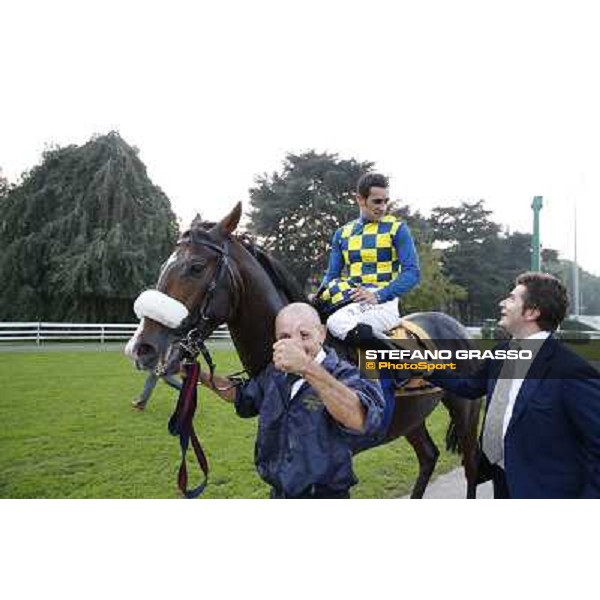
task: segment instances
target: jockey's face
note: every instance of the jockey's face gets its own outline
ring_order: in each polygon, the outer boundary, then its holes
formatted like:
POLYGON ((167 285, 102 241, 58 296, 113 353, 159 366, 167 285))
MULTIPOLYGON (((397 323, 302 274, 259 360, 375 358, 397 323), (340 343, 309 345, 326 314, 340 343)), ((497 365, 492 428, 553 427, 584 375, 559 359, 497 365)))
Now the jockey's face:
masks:
POLYGON ((372 186, 370 189, 368 197, 364 197, 357 193, 357 202, 359 206, 362 218, 368 221, 379 221, 385 216, 387 209, 387 204, 389 200, 388 191, 386 188, 372 186))

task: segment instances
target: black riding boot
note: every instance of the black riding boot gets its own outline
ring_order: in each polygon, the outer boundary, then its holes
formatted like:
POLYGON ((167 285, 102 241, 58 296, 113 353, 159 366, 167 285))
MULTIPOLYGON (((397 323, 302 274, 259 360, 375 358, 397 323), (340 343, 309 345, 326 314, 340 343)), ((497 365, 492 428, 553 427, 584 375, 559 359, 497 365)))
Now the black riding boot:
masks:
MULTIPOLYGON (((398 350, 401 346, 396 345, 393 340, 384 336, 376 334, 370 325, 360 323, 346 335, 345 342, 357 349, 392 350, 398 350)), ((388 379, 392 379, 397 387, 404 385, 409 377, 404 371, 396 371, 385 369, 380 372, 380 377, 388 379)))
POLYGON ((384 336, 376 334, 373 330, 371 325, 360 323, 357 326, 347 333, 345 340, 347 343, 356 348, 366 349, 366 348, 378 350, 397 350, 398 346, 391 339, 384 336))

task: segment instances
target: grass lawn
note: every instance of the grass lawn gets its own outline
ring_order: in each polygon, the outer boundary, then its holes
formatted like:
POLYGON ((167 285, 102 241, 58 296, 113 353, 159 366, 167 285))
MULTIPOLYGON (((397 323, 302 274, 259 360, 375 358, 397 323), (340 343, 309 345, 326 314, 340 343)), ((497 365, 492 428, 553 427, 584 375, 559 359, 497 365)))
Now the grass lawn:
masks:
MULTIPOLYGON (((130 402, 141 390, 145 376, 133 369, 130 362, 118 352, 64 352, 0 353, 0 498, 177 498, 176 475, 179 464, 178 440, 167 433, 167 422, 176 401, 175 392, 161 382, 157 387, 146 411, 141 413, 130 408, 130 402)), ((266 498, 269 490, 256 474, 252 459, 257 420, 237 418, 232 407, 205 390, 201 390, 195 424, 211 466, 210 482, 202 498, 266 498)), ((364 453, 355 458, 355 469, 360 482, 353 490, 354 498, 392 498, 408 493, 416 476, 417 462, 412 449, 404 439, 364 453)), ((437 409, 428 421, 429 429, 441 452, 436 474, 444 472, 459 464, 460 458, 445 451, 443 441, 448 420, 447 411, 442 407, 437 409)), ((220 374, 239 370, 237 355, 232 351, 216 350, 213 355, 220 374)), ((200 476, 190 454, 188 465, 190 484, 195 485, 200 476)))

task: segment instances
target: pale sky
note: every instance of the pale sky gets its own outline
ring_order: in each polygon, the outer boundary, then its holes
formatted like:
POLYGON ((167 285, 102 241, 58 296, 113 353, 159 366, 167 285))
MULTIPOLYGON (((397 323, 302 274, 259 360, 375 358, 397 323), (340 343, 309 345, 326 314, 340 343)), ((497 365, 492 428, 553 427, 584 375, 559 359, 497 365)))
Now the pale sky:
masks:
POLYGON ((494 219, 513 230, 532 231, 532 196, 544 196, 541 224, 543 246, 558 249, 563 258, 573 257, 573 207, 577 201, 580 265, 600 276, 600 257, 596 242, 600 234, 600 92, 598 88, 600 29, 593 2, 475 1, 311 1, 128 2, 107 0, 87 2, 4 0, 1 12, 0 168, 11 181, 40 161, 45 144, 83 144, 94 134, 117 129, 128 143, 137 146, 152 180, 164 190, 185 226, 198 210, 207 218, 218 219, 240 199, 248 210, 248 190, 257 174, 278 170, 286 153, 314 149, 373 162, 391 178, 391 195, 426 213, 435 206, 485 199, 494 219))

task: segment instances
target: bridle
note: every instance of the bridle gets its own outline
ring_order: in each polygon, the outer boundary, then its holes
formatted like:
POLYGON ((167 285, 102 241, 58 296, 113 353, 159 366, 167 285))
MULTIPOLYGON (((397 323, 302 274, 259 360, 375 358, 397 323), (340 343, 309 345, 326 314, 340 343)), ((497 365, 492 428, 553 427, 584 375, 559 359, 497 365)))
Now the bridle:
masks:
MULTIPOLYGON (((239 294, 235 292, 239 285, 239 277, 232 266, 229 237, 225 239, 222 246, 201 236, 197 230, 191 230, 188 234, 189 238, 182 238, 177 245, 188 243, 211 250, 219 255, 212 279, 208 285, 201 303, 191 311, 178 327, 173 330, 175 338, 172 343, 177 346, 181 361, 187 363, 197 360, 198 354, 202 355, 210 371, 211 387, 217 389, 213 381, 215 365, 205 342, 217 327, 228 319, 215 318, 213 305, 216 291, 225 278, 229 278, 234 291, 233 298, 233 305, 230 312, 234 313, 237 309, 239 294)), ((232 374, 231 378, 238 376, 243 372, 232 374)))
MULTIPOLYGON (((181 344, 181 340, 192 346, 188 349, 193 352, 195 343, 203 343, 221 323, 215 319, 211 311, 215 293, 219 285, 226 276, 230 278, 232 286, 236 288, 236 278, 231 264, 230 251, 230 241, 226 238, 222 246, 199 236, 192 229, 189 242, 193 245, 204 247, 215 252, 219 255, 216 267, 212 278, 208 286, 201 303, 187 316, 175 331, 176 338, 181 344)), ((180 244, 188 240, 180 240, 180 244)), ((236 305, 231 310, 235 311, 236 305)))
MULTIPOLYGON (((156 290, 147 290, 140 295, 133 306, 138 318, 147 317, 157 322, 170 331, 169 344, 174 350, 166 364, 159 364, 156 368, 157 375, 161 376, 169 372, 178 361, 185 363, 195 362, 201 353, 210 371, 210 381, 213 389, 217 389, 213 382, 215 367, 214 362, 206 345, 206 341, 216 328, 229 320, 238 309, 243 293, 243 285, 242 278, 238 270, 234 268, 231 253, 231 239, 227 236, 221 245, 207 238, 206 231, 192 229, 184 234, 177 245, 187 244, 208 249, 218 255, 214 272, 200 303, 190 310, 185 304, 165 292, 165 274, 169 272, 164 270, 160 275, 156 290), (216 295, 225 279, 230 279, 232 294, 227 315, 216 316, 215 306, 218 302, 216 295), (176 315, 165 313, 165 306, 176 315)), ((234 379, 246 371, 242 371, 231 375, 234 379)))

